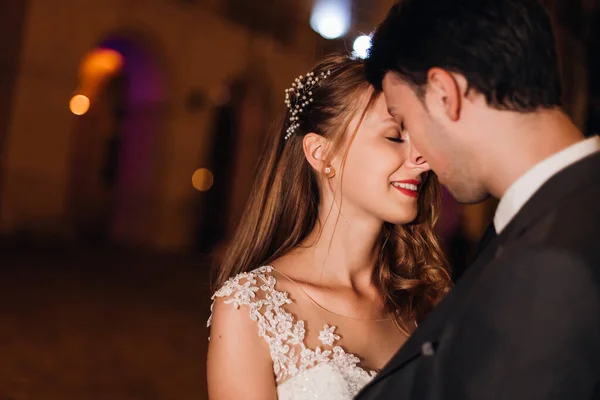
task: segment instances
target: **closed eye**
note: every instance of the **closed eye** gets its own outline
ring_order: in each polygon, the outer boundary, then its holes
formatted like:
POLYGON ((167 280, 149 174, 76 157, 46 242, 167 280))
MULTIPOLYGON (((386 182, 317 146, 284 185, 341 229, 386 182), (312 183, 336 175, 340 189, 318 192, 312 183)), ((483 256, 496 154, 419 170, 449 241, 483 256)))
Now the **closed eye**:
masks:
POLYGON ((405 140, 401 137, 386 137, 386 139, 392 142, 399 143, 403 143, 404 141, 405 140))
POLYGON ((403 130, 401 129, 397 129, 397 128, 389 131, 389 136, 386 136, 386 139, 395 143, 402 143, 405 141, 403 137, 403 130))

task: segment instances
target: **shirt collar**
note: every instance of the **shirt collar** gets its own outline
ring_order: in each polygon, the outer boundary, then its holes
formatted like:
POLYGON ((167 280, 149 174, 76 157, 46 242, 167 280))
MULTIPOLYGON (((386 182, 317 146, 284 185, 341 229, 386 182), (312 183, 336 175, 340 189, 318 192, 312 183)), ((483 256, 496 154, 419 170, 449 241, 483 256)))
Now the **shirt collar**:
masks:
POLYGON ((506 227, 518 212, 541 186, 557 173, 580 160, 596 152, 600 151, 600 136, 593 136, 593 137, 580 141, 545 159, 537 164, 514 182, 507 190, 500 200, 494 218, 494 226, 498 234, 506 227))

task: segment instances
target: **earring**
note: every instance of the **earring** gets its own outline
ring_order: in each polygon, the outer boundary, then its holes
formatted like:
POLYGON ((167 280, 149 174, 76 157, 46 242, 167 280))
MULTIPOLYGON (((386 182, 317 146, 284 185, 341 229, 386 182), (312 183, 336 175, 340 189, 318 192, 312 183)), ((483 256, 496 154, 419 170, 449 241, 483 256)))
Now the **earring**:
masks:
POLYGON ((336 173, 335 169, 331 166, 326 166, 324 170, 324 175, 325 173, 326 177, 330 179, 334 177, 336 173))

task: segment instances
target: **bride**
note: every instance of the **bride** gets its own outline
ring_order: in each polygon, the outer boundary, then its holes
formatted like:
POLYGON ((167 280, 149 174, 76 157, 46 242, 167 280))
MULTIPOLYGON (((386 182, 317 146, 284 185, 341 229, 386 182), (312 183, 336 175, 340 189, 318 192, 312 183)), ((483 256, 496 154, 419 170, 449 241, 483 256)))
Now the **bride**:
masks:
POLYGON ((209 323, 211 330, 208 357, 208 386, 210 399, 351 399, 391 358, 418 323, 449 289, 451 283, 440 247, 433 230, 439 207, 438 185, 426 162, 411 144, 409 134, 388 114, 385 100, 365 79, 362 61, 342 56, 330 56, 317 65, 312 72, 297 78, 285 95, 286 112, 282 128, 269 139, 261 161, 251 197, 220 271, 209 323))

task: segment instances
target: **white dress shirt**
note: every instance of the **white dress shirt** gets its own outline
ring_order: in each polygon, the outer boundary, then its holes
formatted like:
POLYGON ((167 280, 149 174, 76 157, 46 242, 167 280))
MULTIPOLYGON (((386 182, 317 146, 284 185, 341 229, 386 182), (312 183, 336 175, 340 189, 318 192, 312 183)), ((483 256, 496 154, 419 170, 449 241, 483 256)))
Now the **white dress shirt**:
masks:
POLYGON ((574 144, 540 162, 515 181, 507 190, 504 194, 499 203, 494 218, 494 226, 498 234, 505 228, 518 212, 545 182, 562 170, 582 159, 590 155, 600 151, 600 136, 594 136, 574 144))

